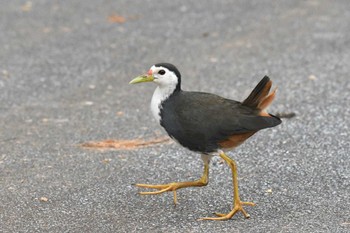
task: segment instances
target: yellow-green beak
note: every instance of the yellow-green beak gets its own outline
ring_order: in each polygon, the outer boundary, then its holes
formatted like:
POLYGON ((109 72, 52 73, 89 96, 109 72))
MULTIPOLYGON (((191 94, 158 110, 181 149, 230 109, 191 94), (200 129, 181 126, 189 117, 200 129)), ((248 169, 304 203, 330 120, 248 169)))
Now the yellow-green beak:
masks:
POLYGON ((130 81, 129 84, 134 84, 144 82, 150 82, 154 80, 154 79, 153 75, 143 75, 139 76, 130 81))

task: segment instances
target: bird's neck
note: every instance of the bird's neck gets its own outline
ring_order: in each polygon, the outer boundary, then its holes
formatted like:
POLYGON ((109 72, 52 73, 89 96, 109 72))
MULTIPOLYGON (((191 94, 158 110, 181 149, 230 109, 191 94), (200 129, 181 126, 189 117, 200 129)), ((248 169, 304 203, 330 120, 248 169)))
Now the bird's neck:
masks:
POLYGON ((173 86, 160 86, 159 84, 155 90, 152 97, 151 106, 151 110, 153 115, 158 122, 160 122, 160 112, 162 107, 162 103, 169 98, 174 94, 182 90, 173 86))

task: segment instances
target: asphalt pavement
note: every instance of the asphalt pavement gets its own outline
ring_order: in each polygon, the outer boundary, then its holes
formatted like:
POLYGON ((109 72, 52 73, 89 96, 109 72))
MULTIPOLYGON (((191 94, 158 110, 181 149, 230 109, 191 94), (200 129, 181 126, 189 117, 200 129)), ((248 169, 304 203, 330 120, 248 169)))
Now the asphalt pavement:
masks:
POLYGON ((0 232, 285 232, 350 232, 350 77, 350 2, 346 0, 272 1, 260 0, 220 1, 157 1, 153 0, 131 1, 126 0, 80 1, 16 1, 1 1, 0 14, 0 232), (295 113, 295 117, 283 119, 283 123, 277 127, 260 132, 229 154, 238 163, 241 200, 255 202, 257 206, 245 208, 252 217, 245 220, 240 212, 230 220, 222 222, 196 220, 201 217, 212 216, 212 212, 228 212, 232 206, 232 186, 229 168, 217 157, 211 163, 209 185, 205 187, 183 189, 178 192, 178 205, 174 208, 172 193, 153 196, 140 196, 134 183, 163 183, 198 179, 202 171, 200 156, 172 143, 162 143, 147 147, 118 150, 81 147, 84 142, 108 140, 149 140, 166 136, 149 112, 149 104, 155 86, 151 84, 129 85, 130 79, 147 71, 151 65, 159 62, 169 62, 175 64, 182 74, 182 89, 211 92, 232 99, 243 100, 262 77, 267 74, 278 88, 276 100, 268 110, 272 113, 295 113))

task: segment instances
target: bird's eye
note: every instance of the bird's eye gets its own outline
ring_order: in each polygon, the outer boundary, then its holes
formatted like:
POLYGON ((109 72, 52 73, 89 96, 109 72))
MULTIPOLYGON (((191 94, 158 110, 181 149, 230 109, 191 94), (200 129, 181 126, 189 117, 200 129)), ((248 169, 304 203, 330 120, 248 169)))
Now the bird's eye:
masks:
POLYGON ((163 75, 166 73, 165 70, 159 70, 158 74, 163 75))

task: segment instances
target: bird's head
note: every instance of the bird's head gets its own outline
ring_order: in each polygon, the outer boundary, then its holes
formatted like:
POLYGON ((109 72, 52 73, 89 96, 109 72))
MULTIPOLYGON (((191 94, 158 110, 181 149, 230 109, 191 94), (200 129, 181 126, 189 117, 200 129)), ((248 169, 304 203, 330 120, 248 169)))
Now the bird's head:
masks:
POLYGON ((159 63, 152 66, 147 73, 147 74, 139 76, 130 81, 130 84, 134 84, 144 82, 155 82, 158 86, 163 87, 169 87, 167 88, 173 87, 173 89, 177 89, 180 90, 181 86, 181 75, 177 68, 173 65, 168 63, 159 63))

